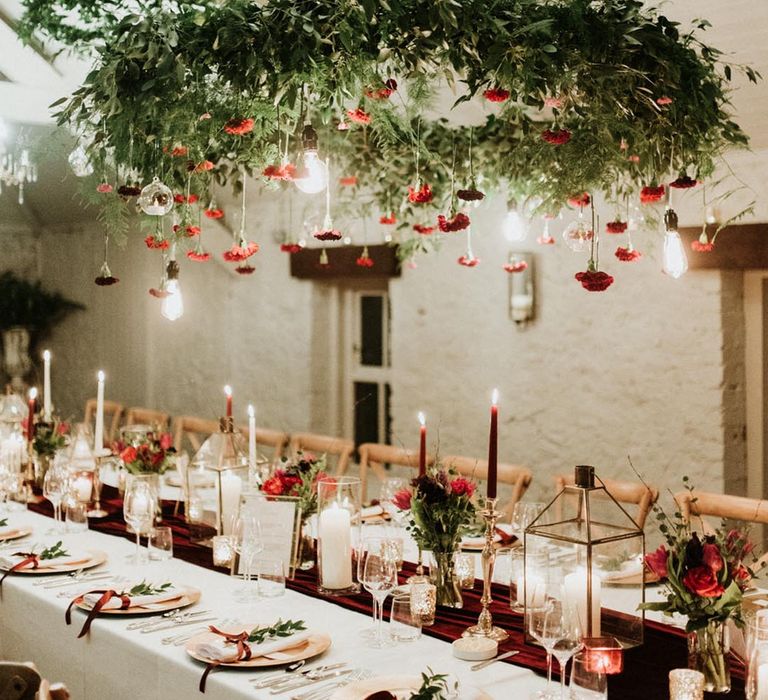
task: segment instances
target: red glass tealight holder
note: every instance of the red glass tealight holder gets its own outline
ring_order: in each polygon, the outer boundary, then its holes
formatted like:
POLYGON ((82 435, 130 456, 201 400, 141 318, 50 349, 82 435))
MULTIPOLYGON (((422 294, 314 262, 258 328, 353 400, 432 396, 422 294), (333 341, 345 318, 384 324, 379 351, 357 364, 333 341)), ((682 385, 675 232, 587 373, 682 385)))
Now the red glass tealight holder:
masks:
POLYGON ((587 637, 583 639, 584 651, 586 658, 586 671, 610 675, 620 674, 623 669, 623 648, 617 639, 613 637, 603 636, 599 637, 587 637))

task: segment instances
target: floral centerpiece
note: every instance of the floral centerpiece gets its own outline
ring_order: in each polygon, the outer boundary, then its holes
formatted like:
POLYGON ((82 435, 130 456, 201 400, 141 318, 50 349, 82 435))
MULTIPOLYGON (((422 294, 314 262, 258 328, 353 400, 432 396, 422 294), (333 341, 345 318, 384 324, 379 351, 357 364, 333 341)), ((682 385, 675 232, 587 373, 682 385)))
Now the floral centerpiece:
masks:
POLYGON ((120 441, 116 442, 113 446, 113 451, 118 454, 123 465, 130 474, 137 475, 154 474, 161 475, 172 465, 172 457, 176 452, 173 446, 173 437, 168 433, 150 433, 132 444, 126 444, 120 441))
POLYGON ((35 479, 38 486, 42 487, 45 475, 53 459, 58 451, 64 448, 69 444, 71 427, 69 423, 54 418, 52 422, 39 422, 35 424, 34 435, 32 442, 32 449, 34 453, 35 479))
POLYGON ((269 497, 293 497, 298 499, 298 505, 301 511, 301 534, 295 564, 297 568, 308 569, 314 565, 314 541, 310 534, 305 532, 308 519, 317 512, 317 482, 326 477, 326 456, 322 455, 318 457, 311 453, 298 452, 294 459, 283 458, 281 464, 261 486, 261 491, 269 497))
MULTIPOLYGON (((748 558, 754 559, 754 546, 744 529, 720 527, 712 533, 700 537, 678 511, 670 518, 661 508, 655 507, 659 527, 666 541, 655 551, 646 555, 645 562, 648 568, 666 582, 666 600, 658 602, 646 602, 642 607, 669 615, 676 613, 687 616, 689 666, 705 674, 706 691, 724 693, 730 690, 730 674, 726 656, 728 649, 726 623, 730 618, 739 626, 743 625, 742 612, 743 593, 754 574, 746 562, 748 558)), ((693 491, 684 477, 687 489, 693 491)))
POLYGON ((435 568, 432 574, 436 588, 437 604, 455 607, 462 607, 461 592, 454 572, 454 556, 462 536, 475 520, 476 506, 473 500, 476 485, 466 478, 454 475, 438 467, 414 479, 411 490, 405 489, 394 494, 393 502, 398 509, 407 513, 408 529, 421 550, 431 551, 435 562, 435 568))

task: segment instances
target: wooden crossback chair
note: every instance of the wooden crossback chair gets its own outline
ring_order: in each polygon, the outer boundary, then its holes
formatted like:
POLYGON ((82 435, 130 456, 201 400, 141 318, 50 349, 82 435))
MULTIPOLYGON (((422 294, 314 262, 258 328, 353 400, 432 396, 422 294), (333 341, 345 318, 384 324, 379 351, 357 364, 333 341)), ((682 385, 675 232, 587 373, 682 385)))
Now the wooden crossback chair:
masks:
POLYGON ((296 433, 291 436, 290 447, 291 454, 295 456, 297 452, 312 452, 318 454, 325 454, 331 457, 335 457, 336 466, 335 473, 340 476, 346 473, 351 456, 354 451, 354 441, 347 439, 310 433, 296 433))
MULTIPOLYGON (((262 445, 267 446, 272 448, 272 455, 264 455, 269 458, 271 462, 275 462, 282 457, 290 440, 289 434, 281 431, 271 429, 256 427, 256 440, 257 446, 262 445)), ((240 426, 240 430, 247 440, 249 436, 249 431, 247 426, 240 426)))
MULTIPOLYGON (((498 483, 509 484, 513 487, 511 497, 501 510, 507 518, 511 517, 514 506, 524 495, 532 480, 532 473, 529 468, 519 465, 498 463, 497 476, 498 483)), ((452 468, 461 475, 474 478, 478 480, 487 480, 488 461, 461 456, 449 455, 442 458, 442 462, 446 468, 452 468)))
POLYGON ((175 418, 173 425, 174 446, 178 453, 188 444, 192 448, 191 456, 194 456, 206 438, 219 430, 219 422, 215 420, 205 419, 193 416, 180 416, 175 418))
MULTIPOLYGON (((642 483, 608 479, 601 479, 606 489, 616 501, 623 505, 635 505, 634 514, 632 510, 628 510, 629 515, 633 517, 638 527, 643 529, 649 512, 654 503, 658 500, 659 494, 658 489, 652 486, 647 486, 642 483)), ((556 494, 560 492, 566 484, 573 485, 574 481, 573 473, 569 475, 558 475, 554 477, 556 494)))
MULTIPOLYGON (((379 480, 383 482, 387 476, 385 469, 386 464, 408 467, 414 470, 414 477, 418 471, 418 466, 419 455, 417 451, 395 446, 373 443, 363 443, 358 447, 360 476, 364 498, 366 493, 368 474, 371 470, 379 480)), ((426 459, 427 466, 434 464, 434 456, 427 454, 426 459)))
MULTIPOLYGON (((105 446, 111 445, 113 441, 117 438, 117 433, 124 410, 124 406, 118 402, 106 400, 104 402, 104 415, 105 419, 104 434, 104 440, 105 446)), ((88 399, 85 404, 84 421, 86 425, 90 425, 94 422, 97 404, 97 399, 88 399)))
POLYGON ((126 410, 125 425, 149 425, 156 429, 163 431, 168 430, 170 419, 170 415, 166 412, 152 409, 137 407, 132 407, 126 410))

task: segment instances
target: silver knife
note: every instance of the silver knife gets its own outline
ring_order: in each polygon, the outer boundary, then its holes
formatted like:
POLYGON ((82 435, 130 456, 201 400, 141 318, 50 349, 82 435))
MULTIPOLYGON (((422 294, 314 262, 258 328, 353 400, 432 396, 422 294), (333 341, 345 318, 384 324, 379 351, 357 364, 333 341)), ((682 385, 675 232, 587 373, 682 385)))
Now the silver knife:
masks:
POLYGON ((302 679, 295 681, 288 685, 281 686, 270 691, 270 694, 274 695, 292 691, 299 688, 329 679, 336 678, 352 673, 352 669, 339 669, 341 670, 331 671, 317 675, 310 676, 306 676, 302 679))
POLYGON ((208 617, 204 618, 193 618, 181 622, 171 623, 156 627, 146 628, 139 630, 140 634, 145 634, 163 630, 176 629, 188 625, 199 624, 203 622, 213 621, 217 617, 208 617))
POLYGON ((95 574, 78 578, 73 578, 67 581, 60 580, 44 586, 44 589, 49 589, 67 587, 74 585, 85 583, 89 583, 92 581, 103 581, 103 580, 112 578, 115 576, 110 573, 104 573, 102 574, 95 574))
POLYGON ((347 665, 346 661, 337 663, 317 666, 304 669, 291 673, 287 673, 283 672, 279 675, 273 676, 269 678, 255 679, 252 680, 253 687, 260 689, 280 685, 287 685, 307 676, 309 674, 325 673, 325 672, 341 668, 347 665))
POLYGON ((506 652, 495 657, 479 663, 475 664, 470 667, 471 671, 477 671, 482 669, 496 662, 504 659, 509 658, 519 653, 518 649, 512 651, 506 652))

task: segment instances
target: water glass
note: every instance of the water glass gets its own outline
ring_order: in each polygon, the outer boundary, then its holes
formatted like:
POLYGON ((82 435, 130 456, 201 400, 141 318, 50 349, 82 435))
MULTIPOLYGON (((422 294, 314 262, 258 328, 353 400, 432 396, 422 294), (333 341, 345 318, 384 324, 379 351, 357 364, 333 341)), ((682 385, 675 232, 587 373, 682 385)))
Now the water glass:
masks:
POLYGON ((148 543, 149 559, 155 561, 161 561, 173 558, 173 538, 171 528, 166 526, 159 526, 150 531, 148 538, 148 543))
POLYGON ((454 557, 454 563, 456 575, 461 588, 467 590, 473 589, 475 584, 475 559, 473 554, 461 552, 457 552, 454 557))
POLYGON ((390 623, 390 635, 393 640, 401 642, 408 642, 416 640, 421 636, 422 626, 420 615, 414 613, 411 607, 411 595, 395 595, 392 600, 390 623))
POLYGON ((263 597, 278 597, 284 595, 286 586, 286 580, 283 562, 280 560, 260 559, 255 561, 254 567, 255 573, 258 579, 258 592, 263 597))
POLYGON ((87 513, 89 504, 73 500, 68 500, 65 508, 66 530, 69 533, 77 533, 87 531, 88 527, 87 513))
POLYGON ((572 700, 607 700, 608 694, 607 678, 606 674, 594 668, 594 664, 589 664, 587 652, 580 652, 573 657, 570 684, 569 688, 572 700))

